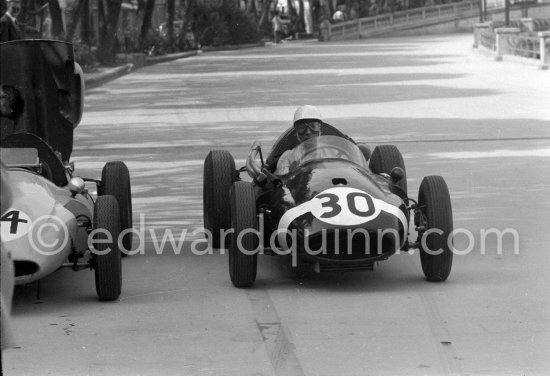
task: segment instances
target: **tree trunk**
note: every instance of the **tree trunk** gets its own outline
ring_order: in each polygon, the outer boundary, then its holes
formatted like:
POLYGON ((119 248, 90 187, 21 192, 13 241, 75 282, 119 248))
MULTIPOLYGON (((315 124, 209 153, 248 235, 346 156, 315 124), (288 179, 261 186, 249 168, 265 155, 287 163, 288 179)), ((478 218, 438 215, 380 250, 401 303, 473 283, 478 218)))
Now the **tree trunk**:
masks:
POLYGON ((183 9, 183 24, 181 28, 182 35, 181 38, 185 38, 186 41, 184 45, 184 49, 191 49, 196 48, 199 43, 196 34, 193 34, 193 40, 188 41, 187 36, 187 29, 191 28, 191 30, 195 31, 193 25, 193 13, 195 10, 195 4, 196 6, 195 0, 181 0, 181 6, 183 9))
POLYGON ((147 0, 144 13, 142 25, 140 35, 140 45, 142 49, 149 47, 144 44, 147 42, 147 36, 149 32, 152 27, 152 18, 155 4, 155 0, 147 0))
POLYGON ((293 4, 293 0, 287 0, 287 13, 294 21, 297 16, 297 12, 293 4))
POLYGON ((305 30, 305 21, 304 16, 305 18, 304 4, 303 0, 299 0, 299 4, 298 17, 296 24, 296 32, 304 32, 305 30))
POLYGON ((261 31, 264 26, 268 21, 268 18, 272 0, 264 0, 262 12, 258 25, 258 30, 261 31))
POLYGON ((247 6, 247 12, 256 24, 258 21, 258 17, 256 4, 256 0, 249 0, 247 6))
POLYGON ((109 64, 114 62, 115 58, 113 49, 117 35, 118 22, 122 1, 123 0, 108 0, 107 12, 105 15, 105 5, 102 0, 98 0, 98 10, 100 20, 99 25, 98 58, 100 62, 109 64), (102 11, 99 11, 100 7, 102 11))
POLYGON ((55 40, 62 37, 64 33, 62 16, 61 11, 58 0, 48 0, 50 15, 52 22, 52 35, 55 40))
POLYGON ((90 4, 89 0, 80 0, 83 4, 81 18, 81 26, 80 30, 81 32, 81 38, 83 43, 89 46, 92 40, 92 33, 90 21, 90 4))
POLYGON ((174 46, 175 39, 174 36, 174 30, 175 8, 175 0, 167 0, 166 4, 167 6, 167 35, 170 47, 174 46))
POLYGON ((325 18, 330 20, 335 11, 331 0, 321 0, 321 17, 325 18))
MULTIPOLYGON (((87 5, 85 0, 78 0, 78 1, 74 9, 74 16, 72 21, 68 27, 67 29, 67 33, 66 40, 71 43, 73 39, 77 28, 82 16, 84 6, 87 5)), ((83 23, 87 22, 85 20, 83 23)))
POLYGON ((220 4, 223 9, 225 7, 230 8, 237 8, 237 4, 238 4, 236 0, 221 0, 221 2, 220 4))

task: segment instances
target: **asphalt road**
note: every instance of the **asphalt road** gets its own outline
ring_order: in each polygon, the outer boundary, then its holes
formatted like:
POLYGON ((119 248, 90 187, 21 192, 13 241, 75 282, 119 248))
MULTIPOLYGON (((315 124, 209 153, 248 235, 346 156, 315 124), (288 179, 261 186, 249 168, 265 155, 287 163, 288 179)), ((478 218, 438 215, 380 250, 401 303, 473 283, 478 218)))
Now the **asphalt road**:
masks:
POLYGON ((123 259, 123 294, 117 303, 97 302, 92 272, 61 270, 40 283, 16 289, 13 311, 17 348, 3 352, 3 366, 5 375, 544 375, 550 373, 550 308, 548 232, 550 153, 550 72, 510 62, 497 62, 471 51, 472 35, 449 35, 325 43, 307 41, 236 51, 216 52, 148 67, 89 92, 85 114, 76 134, 74 158, 79 175, 98 176, 106 160, 125 160, 132 174, 135 229, 143 230, 143 254, 123 259), (259 139, 268 151, 276 137, 289 126, 297 105, 316 104, 329 122, 369 145, 394 143, 401 149, 406 162, 410 196, 415 197, 423 175, 444 175, 451 193, 458 251, 450 278, 445 284, 424 281, 418 255, 395 255, 373 272, 341 274, 295 273, 282 258, 260 257, 257 283, 253 289, 234 289, 229 280, 226 254, 195 255, 192 251, 202 237, 191 233, 202 226, 202 164, 209 149, 229 149, 240 167, 253 141, 259 139), (499 246, 495 235, 483 236, 489 229, 507 233, 499 246), (173 234, 175 243, 160 245, 168 230, 173 234))

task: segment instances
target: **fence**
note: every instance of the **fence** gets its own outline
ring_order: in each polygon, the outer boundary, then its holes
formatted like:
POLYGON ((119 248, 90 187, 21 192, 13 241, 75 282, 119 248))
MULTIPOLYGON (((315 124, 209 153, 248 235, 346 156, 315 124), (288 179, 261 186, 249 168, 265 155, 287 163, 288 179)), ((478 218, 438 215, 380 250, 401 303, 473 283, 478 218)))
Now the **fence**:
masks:
POLYGON ((414 27, 423 25, 436 21, 442 21, 455 19, 457 15, 470 16, 474 16, 479 13, 479 2, 472 0, 412 9, 349 21, 333 24, 325 20, 321 25, 321 40, 334 40, 369 36, 383 33, 400 26, 414 27))
POLYGON ((541 69, 548 69, 550 60, 550 30, 540 31, 540 28, 550 28, 550 20, 536 19, 527 18, 521 20, 519 27, 498 28, 494 28, 494 24, 490 22, 477 24, 474 27, 474 48, 483 48, 489 50, 494 56, 495 60, 501 61, 505 55, 528 59, 538 64, 541 69))

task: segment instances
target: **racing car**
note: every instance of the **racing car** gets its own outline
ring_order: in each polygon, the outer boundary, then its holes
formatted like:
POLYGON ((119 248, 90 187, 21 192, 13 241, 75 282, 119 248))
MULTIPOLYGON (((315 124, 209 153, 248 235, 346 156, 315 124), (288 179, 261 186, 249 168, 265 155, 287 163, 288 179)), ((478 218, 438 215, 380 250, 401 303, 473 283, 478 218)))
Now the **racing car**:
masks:
POLYGON ((79 124, 82 115, 84 84, 82 71, 74 59, 72 45, 66 42, 43 40, 24 40, 0 44, 0 54, 2 58, 0 81, 5 94, 3 107, 11 105, 7 94, 14 92, 24 105, 18 107, 21 112, 17 117, 2 117, 2 130, 0 144, 1 162, 2 204, 0 227, 2 246, 10 252, 14 264, 15 284, 23 284, 38 281, 64 266, 75 270, 94 269, 96 293, 101 301, 114 301, 120 296, 122 284, 121 259, 123 249, 131 250, 131 236, 121 236, 122 231, 132 228, 132 211, 130 177, 127 166, 121 160, 106 163, 101 173, 101 179, 81 177, 75 174, 74 163, 69 161, 73 140, 73 128, 79 124), (92 194, 89 185, 94 185, 98 194, 92 194))
POLYGON ((453 219, 449 192, 444 179, 436 174, 422 179, 417 201, 408 196, 406 170, 402 155, 394 145, 379 145, 372 151, 363 145, 359 145, 332 125, 323 122, 320 136, 308 139, 299 145, 293 129, 287 130, 275 143, 268 157, 264 160, 260 143, 254 143, 244 166, 237 170, 233 156, 226 150, 211 150, 205 159, 203 189, 205 232, 213 248, 228 248, 230 278, 235 287, 251 287, 256 279, 258 254, 293 255, 293 266, 310 265, 318 272, 335 271, 372 270, 377 262, 385 260, 399 251, 419 250, 423 272, 427 281, 445 281, 450 273, 453 259, 452 244, 453 219), (276 175, 271 166, 284 151, 294 149, 298 167, 283 176, 276 175), (417 235, 414 241, 409 240, 409 226, 414 223, 417 235), (239 175, 246 171, 253 181, 243 181, 239 175))

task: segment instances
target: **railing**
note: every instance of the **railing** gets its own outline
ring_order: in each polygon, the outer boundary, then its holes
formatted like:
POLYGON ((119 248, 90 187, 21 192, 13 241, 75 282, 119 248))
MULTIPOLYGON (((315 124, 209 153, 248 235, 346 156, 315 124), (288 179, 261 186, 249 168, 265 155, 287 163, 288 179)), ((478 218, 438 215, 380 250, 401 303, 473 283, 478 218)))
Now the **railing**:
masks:
POLYGON ((333 24, 325 20, 321 25, 321 39, 326 40, 368 36, 383 32, 396 27, 408 25, 409 26, 421 25, 431 21, 452 19, 459 15, 469 16, 478 14, 479 10, 479 2, 476 0, 469 0, 460 2, 413 9, 386 14, 333 24))
POLYGON ((523 57, 536 59, 540 59, 540 38, 533 36, 506 36, 505 38, 507 43, 510 55, 520 56, 523 57))
POLYGON ((529 19, 521 19, 523 27, 493 28, 493 24, 489 22, 474 25, 474 48, 481 47, 491 51, 494 55, 495 60, 501 61, 505 55, 514 56, 528 59, 538 64, 541 69, 548 69, 550 61, 550 30, 544 31, 539 31, 533 30, 538 26, 550 25, 550 21, 529 19), (522 30, 528 30, 522 33, 522 30))
POLYGON ((487 30, 485 30, 480 32, 479 39, 479 44, 488 49, 494 51, 496 50, 496 37, 495 33, 487 30))

